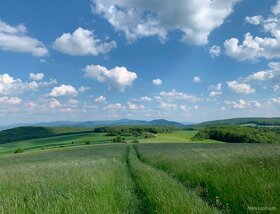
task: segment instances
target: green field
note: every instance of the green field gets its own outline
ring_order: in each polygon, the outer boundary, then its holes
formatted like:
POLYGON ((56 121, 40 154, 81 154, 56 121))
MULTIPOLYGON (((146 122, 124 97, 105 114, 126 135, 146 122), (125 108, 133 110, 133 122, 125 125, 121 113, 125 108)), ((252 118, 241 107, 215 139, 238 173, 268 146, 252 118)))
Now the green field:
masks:
MULTIPOLYGON (((80 134, 52 137, 6 144, 2 144, 0 148, 0 213, 177 213, 256 213, 253 209, 264 208, 273 213, 279 212, 280 196, 280 144, 233 144, 209 142, 192 143, 189 139, 197 132, 183 131, 169 133, 159 134, 154 138, 139 139, 140 143, 135 144, 125 143, 113 143, 110 138, 103 133, 95 134, 80 134), (25 152, 21 154, 13 154, 14 149, 19 147, 25 148, 25 152), (91 145, 86 145, 84 141, 90 141, 91 145), (153 143, 148 143, 150 139, 153 143)), ((133 138, 127 138, 126 142, 130 142, 133 138)))
MULTIPOLYGON (((157 135, 157 136, 153 138, 141 139, 140 140, 141 143, 187 143, 192 142, 191 138, 198 132, 196 131, 173 131, 175 132, 167 133, 161 133, 157 135)), ((219 141, 211 140, 210 139, 203 142, 211 143, 214 142, 218 143, 217 142, 219 141)))
MULTIPOLYGON (((15 142, 13 143, 0 144, 0 154, 7 153, 12 153, 18 148, 23 148, 24 150, 28 150, 33 151, 43 149, 47 149, 59 147, 65 147, 81 145, 85 144, 86 141, 88 141, 92 144, 105 144, 112 143, 113 136, 108 136, 104 133, 84 133, 82 134, 75 134, 58 136, 28 140, 15 142)), ((138 139, 142 143, 182 143, 191 142, 191 138, 198 132, 196 131, 175 131, 168 133, 159 133, 156 137, 150 138, 145 139, 140 137, 125 137, 126 141, 130 142, 134 139, 138 139)), ((204 142, 219 142, 212 140, 208 140, 204 142)))
POLYGON ((112 137, 108 137, 101 133, 96 134, 96 133, 93 134, 89 133, 85 133, 83 134, 79 134, 65 135, 52 137, 35 139, 22 141, 11 143, 4 144, 0 144, 0 154, 3 153, 9 153, 13 152, 16 148, 22 148, 26 150, 32 150, 45 149, 58 147, 63 146, 72 146, 84 144, 87 140, 95 144, 108 143, 112 137), (74 144, 71 143, 74 142, 74 144))

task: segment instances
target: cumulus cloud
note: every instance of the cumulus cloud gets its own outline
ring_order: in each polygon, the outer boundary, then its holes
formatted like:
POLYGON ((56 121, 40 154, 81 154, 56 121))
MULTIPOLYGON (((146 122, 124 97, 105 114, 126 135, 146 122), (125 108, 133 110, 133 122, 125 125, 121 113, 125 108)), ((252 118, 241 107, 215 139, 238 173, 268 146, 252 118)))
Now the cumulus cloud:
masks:
POLYGON ((252 36, 249 32, 244 35, 244 39, 241 43, 237 38, 233 38, 229 39, 224 42, 225 52, 227 55, 239 61, 243 61, 248 60, 255 61, 262 58, 267 59, 274 59, 280 57, 280 20, 277 12, 280 4, 278 0, 277 4, 272 9, 272 14, 266 20, 261 16, 246 17, 245 20, 247 23, 255 25, 260 25, 263 32, 267 33, 270 36, 262 37, 256 36, 252 36))
POLYGON ((85 69, 85 77, 87 78, 91 78, 95 79, 100 82, 103 83, 107 84, 110 88, 116 88, 120 90, 120 91, 124 91, 126 88, 131 86, 133 82, 137 79, 137 74, 134 72, 128 71, 127 68, 123 67, 116 67, 112 69, 109 70, 105 67, 98 65, 88 65, 85 69))
POLYGON ((201 80, 200 76, 194 76, 193 78, 193 82, 197 83, 201 82, 201 80))
POLYGON ((210 47, 209 52, 210 56, 214 58, 215 57, 217 57, 221 55, 221 50, 220 46, 214 45, 210 47))
POLYGON ((66 102, 70 105, 73 106, 77 106, 80 102, 78 100, 72 99, 70 99, 66 102))
POLYGON ((0 20, 0 50, 6 51, 10 51, 26 53, 30 53, 34 56, 38 57, 42 57, 48 55, 48 51, 43 43, 36 39, 28 36, 27 33, 27 29, 25 25, 21 24, 16 26, 12 26, 0 20))
POLYGON ((90 89, 90 87, 81 86, 78 90, 80 93, 84 93, 90 89))
POLYGON ((20 98, 16 97, 11 97, 11 98, 4 96, 6 97, 0 97, 0 103, 2 104, 17 105, 21 104, 22 102, 22 100, 20 98))
POLYGON ((264 18, 260 15, 256 16, 248 17, 248 15, 245 19, 245 23, 246 22, 253 25, 258 25, 262 23, 263 19, 264 18))
POLYGON ((219 83, 216 85, 210 85, 208 88, 209 92, 210 90, 209 97, 214 98, 220 97, 223 93, 222 92, 222 85, 223 84, 219 83))
POLYGON ((159 103, 159 108, 163 109, 164 110, 175 110, 179 107, 175 104, 162 101, 159 103))
POLYGON ((127 108, 130 110, 140 110, 145 108, 144 105, 139 105, 129 102, 127 104, 127 108))
POLYGON ((109 52, 114 48, 116 48, 117 45, 115 41, 107 42, 102 41, 94 36, 93 31, 81 28, 77 28, 72 34, 70 33, 65 33, 58 37, 53 44, 53 48, 65 54, 73 55, 75 56, 92 55, 96 56, 100 54, 105 54, 109 52))
POLYGON ((246 81, 260 81, 275 80, 279 81, 280 79, 280 63, 278 62, 270 62, 268 65, 269 69, 267 70, 259 71, 252 74, 245 78, 246 81))
POLYGON ((221 26, 225 20, 233 11, 233 7, 239 0, 226 0, 222 1, 218 0, 211 1, 207 0, 178 0, 177 2, 166 0, 159 1, 155 0, 134 1, 112 0, 91 0, 92 4, 92 9, 94 13, 100 15, 108 21, 113 26, 115 30, 124 33, 128 41, 134 41, 140 38, 152 36, 158 36, 162 42, 165 40, 169 31, 180 30, 183 34, 181 40, 186 43, 197 45, 204 45, 208 43, 208 37, 213 30, 221 26))
POLYGON ((209 93, 209 97, 214 98, 220 97, 223 93, 221 92, 223 91, 212 91, 209 93))
POLYGON ((277 1, 276 6, 275 4, 272 8, 272 13, 275 15, 279 15, 280 13, 280 1, 278 0, 277 1))
POLYGON ((280 105, 280 97, 276 98, 273 98, 271 99, 272 103, 280 105))
POLYGON ((102 96, 98 96, 100 97, 95 98, 95 102, 98 103, 105 103, 106 101, 106 97, 102 96))
POLYGON ((174 89, 170 91, 163 91, 159 93, 160 97, 160 99, 163 99, 171 101, 172 100, 179 100, 192 101, 194 102, 199 100, 199 98, 195 97, 197 96, 186 94, 187 93, 178 92, 174 89))
POLYGON ((55 109, 59 107, 60 105, 60 103, 57 99, 53 98, 52 99, 51 98, 49 102, 49 106, 51 109, 55 109))
POLYGON ((242 99, 240 99, 240 100, 236 102, 237 101, 225 101, 225 104, 230 107, 228 108, 237 109, 244 109, 259 108, 261 105, 261 103, 257 101, 246 101, 242 99))
POLYGON ((161 83, 163 83, 161 79, 154 79, 152 82, 153 85, 157 85, 158 86, 163 84, 161 83))
POLYGON ((227 85, 230 90, 235 93, 240 94, 250 94, 255 93, 255 89, 252 88, 250 84, 240 83, 234 80, 235 81, 231 81, 227 82, 227 85))
POLYGON ((44 74, 42 73, 35 73, 37 74, 33 73, 30 73, 29 76, 30 79, 35 81, 39 81, 43 80, 44 76, 44 74))
POLYGON ((0 74, 0 94, 8 95, 11 94, 19 94, 28 91, 33 91, 41 87, 47 87, 57 83, 57 81, 51 79, 50 81, 42 82, 33 81, 29 82, 24 82, 20 79, 16 79, 8 74, 4 73, 6 74, 0 74))
POLYGON ((72 86, 70 85, 66 85, 62 84, 62 85, 58 87, 54 87, 50 93, 48 95, 51 97, 70 96, 77 96, 78 94, 77 90, 72 86))
POLYGON ((103 108, 106 110, 116 111, 117 110, 122 110, 126 109, 126 107, 119 103, 114 103, 116 104, 110 104, 103 108))
POLYGON ((151 102, 152 100, 152 98, 147 96, 145 96, 138 98, 134 98, 133 101, 138 102, 151 102))

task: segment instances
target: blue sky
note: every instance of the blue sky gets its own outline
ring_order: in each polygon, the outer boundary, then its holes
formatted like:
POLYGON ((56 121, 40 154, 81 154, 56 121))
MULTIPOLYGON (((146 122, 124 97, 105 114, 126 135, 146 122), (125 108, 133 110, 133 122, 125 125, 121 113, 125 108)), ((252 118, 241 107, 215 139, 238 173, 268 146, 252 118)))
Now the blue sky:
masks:
POLYGON ((0 18, 0 124, 64 120, 108 120, 124 118, 149 120, 160 118, 185 122, 189 121, 194 122, 234 117, 257 116, 269 117, 280 116, 280 1, 272 0, 225 0, 160 0, 124 0, 41 1, 34 0, 24 1, 1 1, 0 18))

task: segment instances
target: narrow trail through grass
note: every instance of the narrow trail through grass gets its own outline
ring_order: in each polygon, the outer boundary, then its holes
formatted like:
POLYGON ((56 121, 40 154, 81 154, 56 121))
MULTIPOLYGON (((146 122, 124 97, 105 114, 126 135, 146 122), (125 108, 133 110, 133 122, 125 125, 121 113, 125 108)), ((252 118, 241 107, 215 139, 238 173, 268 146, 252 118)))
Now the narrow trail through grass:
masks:
POLYGON ((134 146, 129 145, 127 149, 127 164, 129 168, 130 174, 135 186, 135 190, 139 200, 138 208, 141 213, 209 213, 219 213, 219 211, 211 207, 192 191, 188 191, 184 186, 184 185, 164 172, 154 168, 140 161, 135 150, 134 146))

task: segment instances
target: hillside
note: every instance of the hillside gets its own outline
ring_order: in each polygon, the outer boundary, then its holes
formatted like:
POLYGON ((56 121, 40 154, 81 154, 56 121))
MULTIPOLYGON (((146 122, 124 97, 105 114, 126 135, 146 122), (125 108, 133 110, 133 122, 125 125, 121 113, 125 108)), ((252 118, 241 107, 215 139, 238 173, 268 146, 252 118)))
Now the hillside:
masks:
POLYGON ((251 117, 253 118, 236 118, 221 120, 217 120, 200 123, 195 126, 201 127, 204 127, 220 125, 245 125, 247 124, 261 126, 280 126, 280 118, 255 118, 251 117))
POLYGON ((59 126, 67 127, 86 128, 90 128, 106 126, 158 126, 167 126, 182 127, 185 125, 178 122, 170 121, 162 119, 155 120, 149 121, 140 120, 120 119, 122 120, 94 121, 80 121, 76 122, 72 121, 63 121, 45 122, 39 123, 23 124, 25 123, 19 124, 15 124, 4 126, 0 126, 0 130, 10 129, 23 126, 27 126, 46 127, 61 127, 59 126))
POLYGON ((18 141, 33 139, 40 138, 49 137, 53 136, 69 134, 80 133, 86 133, 92 131, 92 129, 85 129, 69 127, 43 127, 23 126, 25 127, 20 127, 6 130, 0 131, 0 144, 1 144, 18 141))

